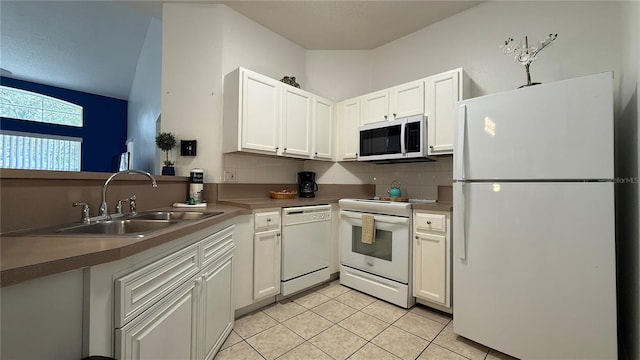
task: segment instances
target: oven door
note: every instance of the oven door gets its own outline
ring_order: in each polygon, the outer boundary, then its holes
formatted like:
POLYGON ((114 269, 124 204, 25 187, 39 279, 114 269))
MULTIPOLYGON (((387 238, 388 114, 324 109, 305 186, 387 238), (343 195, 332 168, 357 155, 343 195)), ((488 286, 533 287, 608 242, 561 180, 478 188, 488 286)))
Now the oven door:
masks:
POLYGON ((375 241, 372 245, 361 242, 362 226, 362 213, 341 210, 341 263, 345 265, 403 283, 408 285, 410 261, 409 239, 410 219, 405 217, 382 215, 375 214, 375 241))

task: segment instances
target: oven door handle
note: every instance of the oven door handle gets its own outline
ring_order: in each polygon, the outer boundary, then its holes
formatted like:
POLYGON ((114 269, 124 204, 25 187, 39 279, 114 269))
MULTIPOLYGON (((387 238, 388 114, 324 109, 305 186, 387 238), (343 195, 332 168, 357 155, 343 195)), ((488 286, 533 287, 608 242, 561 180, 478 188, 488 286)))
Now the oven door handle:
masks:
MULTIPOLYGON (((390 216, 380 215, 376 214, 374 217, 374 221, 382 223, 401 224, 409 224, 409 218, 403 217, 390 216)), ((341 216, 356 219, 361 220, 363 213, 347 211, 343 210, 341 212, 341 216)))

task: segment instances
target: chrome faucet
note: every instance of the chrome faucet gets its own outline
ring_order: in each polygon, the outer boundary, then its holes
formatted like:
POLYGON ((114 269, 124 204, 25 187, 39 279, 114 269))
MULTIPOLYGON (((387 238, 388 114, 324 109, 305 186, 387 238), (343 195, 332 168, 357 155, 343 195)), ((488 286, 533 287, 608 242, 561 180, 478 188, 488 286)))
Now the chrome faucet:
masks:
POLYGON ((138 174, 145 175, 151 179, 153 188, 158 187, 155 178, 148 172, 141 170, 131 169, 129 170, 125 170, 117 172, 111 175, 105 182, 102 188, 102 202, 100 208, 100 216, 105 217, 109 217, 108 210, 108 206, 106 200, 106 194, 107 188, 110 182, 116 177, 122 174, 138 174))

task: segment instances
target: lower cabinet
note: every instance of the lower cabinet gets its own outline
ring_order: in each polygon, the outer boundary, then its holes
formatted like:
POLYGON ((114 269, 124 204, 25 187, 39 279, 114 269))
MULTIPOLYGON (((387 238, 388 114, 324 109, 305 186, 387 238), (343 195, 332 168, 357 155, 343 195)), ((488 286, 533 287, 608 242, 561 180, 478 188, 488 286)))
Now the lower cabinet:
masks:
POLYGON ((253 300, 257 301, 270 296, 274 296, 280 293, 281 261, 281 240, 280 223, 281 225, 280 209, 273 211, 255 212, 254 217, 255 230, 254 237, 253 272, 253 300))
POLYGON ((213 358, 232 329, 234 318, 234 310, 232 284, 234 247, 233 240, 233 226, 229 226, 197 243, 120 278, 115 281, 116 305, 115 354, 118 359, 185 359, 196 360, 213 358), (195 268, 195 273, 184 279, 187 274, 191 274, 195 268))
POLYGON ((447 312, 451 312, 451 258, 450 235, 450 214, 446 212, 427 212, 415 210, 414 214, 413 245, 413 294, 419 302, 447 312))

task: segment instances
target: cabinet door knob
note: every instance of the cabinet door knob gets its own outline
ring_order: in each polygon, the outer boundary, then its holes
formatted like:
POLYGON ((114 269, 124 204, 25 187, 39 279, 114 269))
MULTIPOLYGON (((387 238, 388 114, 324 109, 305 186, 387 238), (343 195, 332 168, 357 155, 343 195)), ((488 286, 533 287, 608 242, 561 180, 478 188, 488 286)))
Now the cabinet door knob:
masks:
POLYGON ((388 116, 386 115, 384 115, 384 119, 387 120, 388 116))
POLYGON ((287 150, 286 146, 283 150, 285 153, 287 150))
POLYGON ((276 147, 275 149, 276 153, 279 149, 279 147, 276 147))
POLYGON ((431 221, 427 221, 427 224, 430 225, 431 225, 431 221))
POLYGON ((396 113, 393 113, 393 117, 396 118, 397 114, 396 116, 396 113))
POLYGON ((315 156, 317 157, 318 156, 318 152, 315 152, 315 156))
POLYGON ((434 145, 430 145, 429 148, 433 150, 434 147, 432 146, 434 145))
POLYGON ((415 238, 417 240, 419 240, 419 236, 416 235, 415 238))
POLYGON ((271 218, 269 218, 268 217, 267 222, 271 222, 271 218))

